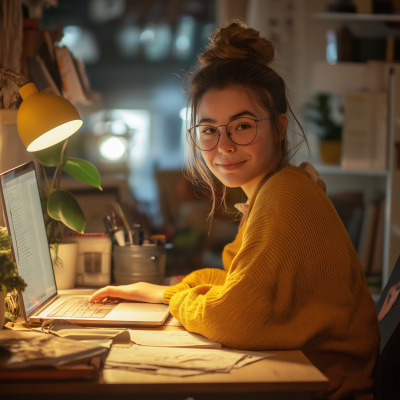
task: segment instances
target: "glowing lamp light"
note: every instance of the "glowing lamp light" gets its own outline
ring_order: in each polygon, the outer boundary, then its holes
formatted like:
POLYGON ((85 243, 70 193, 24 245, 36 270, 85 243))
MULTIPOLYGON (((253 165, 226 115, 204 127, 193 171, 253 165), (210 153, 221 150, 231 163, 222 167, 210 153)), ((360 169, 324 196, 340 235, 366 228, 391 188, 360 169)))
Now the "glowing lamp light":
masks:
POLYGON ((38 151, 54 145, 66 139, 76 132, 82 126, 82 121, 76 108, 66 99, 51 93, 39 92, 34 84, 30 82, 25 84, 18 90, 23 100, 18 112, 17 119, 17 126, 19 135, 28 152, 38 151))
POLYGON ((121 139, 122 138, 111 137, 103 142, 100 146, 100 152, 103 157, 109 160, 114 161, 121 159, 125 151, 127 146, 125 140, 121 139))

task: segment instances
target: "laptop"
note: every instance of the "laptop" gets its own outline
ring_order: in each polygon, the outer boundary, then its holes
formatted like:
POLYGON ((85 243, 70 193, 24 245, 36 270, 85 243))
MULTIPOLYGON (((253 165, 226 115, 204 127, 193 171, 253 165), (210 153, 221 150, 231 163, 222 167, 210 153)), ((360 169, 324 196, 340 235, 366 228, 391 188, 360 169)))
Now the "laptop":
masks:
POLYGON ((0 174, 0 190, 8 231, 12 239, 12 251, 19 275, 23 278, 27 285, 24 292, 19 293, 20 305, 26 323, 35 325, 41 324, 47 320, 64 319, 80 325, 101 326, 161 326, 169 315, 169 305, 136 302, 123 300, 103 303, 88 303, 89 296, 58 294, 42 210, 34 162, 30 162, 0 174))

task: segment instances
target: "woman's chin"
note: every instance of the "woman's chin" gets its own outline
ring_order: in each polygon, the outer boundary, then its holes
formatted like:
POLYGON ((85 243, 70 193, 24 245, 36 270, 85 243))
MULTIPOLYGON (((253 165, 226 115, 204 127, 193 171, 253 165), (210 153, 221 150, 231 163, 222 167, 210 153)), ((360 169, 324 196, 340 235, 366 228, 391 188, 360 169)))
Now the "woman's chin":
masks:
POLYGON ((237 179, 228 179, 225 177, 219 177, 219 179, 226 187, 231 188, 235 188, 240 187, 246 183, 242 181, 237 179))

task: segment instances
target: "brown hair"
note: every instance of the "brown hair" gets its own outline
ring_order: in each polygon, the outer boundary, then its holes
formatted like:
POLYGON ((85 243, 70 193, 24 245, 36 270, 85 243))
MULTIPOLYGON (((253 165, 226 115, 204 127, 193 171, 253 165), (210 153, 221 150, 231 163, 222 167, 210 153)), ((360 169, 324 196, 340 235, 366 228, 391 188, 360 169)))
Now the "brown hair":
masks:
MULTIPOLYGON (((270 172, 275 172, 285 163, 290 161, 304 142, 308 145, 307 139, 301 126, 292 111, 287 98, 287 90, 284 80, 270 66, 276 55, 275 48, 272 42, 267 39, 261 37, 259 32, 246 26, 242 21, 234 20, 225 27, 216 30, 204 52, 198 56, 199 63, 197 67, 187 75, 184 82, 188 87, 188 109, 191 114, 191 126, 195 126, 197 122, 197 109, 204 94, 210 89, 219 90, 235 87, 248 93, 251 102, 255 94, 256 100, 260 106, 269 112, 272 131, 275 136, 276 149, 271 164, 270 172), (300 128, 301 140, 290 149, 287 135, 283 136, 283 128, 280 122, 279 115, 290 113, 300 128)), ((212 208, 209 218, 213 216, 216 206, 216 191, 213 175, 202 159, 200 151, 191 140, 189 132, 186 138, 191 150, 187 157, 187 169, 189 177, 195 185, 212 192, 212 208)), ((225 208, 226 187, 224 186, 220 203, 225 208)))

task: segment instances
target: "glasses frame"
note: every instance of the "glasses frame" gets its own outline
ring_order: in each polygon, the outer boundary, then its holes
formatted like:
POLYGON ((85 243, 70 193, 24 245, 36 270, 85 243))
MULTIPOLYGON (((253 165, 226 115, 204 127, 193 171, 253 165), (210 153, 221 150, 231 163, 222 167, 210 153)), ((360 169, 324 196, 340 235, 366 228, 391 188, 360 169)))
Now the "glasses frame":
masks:
POLYGON ((202 151, 210 151, 214 149, 218 146, 220 139, 221 135, 221 131, 219 128, 223 126, 227 127, 230 123, 236 120, 246 118, 255 121, 256 125, 256 133, 253 139, 248 143, 244 144, 240 144, 233 141, 227 131, 227 135, 230 141, 235 144, 241 146, 245 146, 250 144, 254 141, 257 136, 258 130, 258 122, 265 120, 268 120, 272 117, 260 119, 256 119, 248 117, 237 117, 239 118, 235 118, 228 122, 228 124, 224 124, 217 126, 200 124, 190 128, 187 131, 189 134, 192 141, 197 148, 202 151), (218 140, 216 144, 213 148, 206 150, 201 149, 196 143, 193 138, 192 135, 192 131, 201 126, 210 126, 218 130, 218 140))

